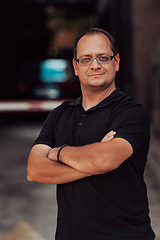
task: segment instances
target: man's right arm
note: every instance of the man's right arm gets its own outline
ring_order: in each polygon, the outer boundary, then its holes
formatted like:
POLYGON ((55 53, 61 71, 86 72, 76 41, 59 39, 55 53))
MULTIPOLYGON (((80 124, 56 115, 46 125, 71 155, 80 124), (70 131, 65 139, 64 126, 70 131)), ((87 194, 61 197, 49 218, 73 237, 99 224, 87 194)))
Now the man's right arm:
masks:
MULTIPOLYGON (((27 171, 27 175, 28 181, 32 182, 36 182, 52 184, 62 184, 71 182, 91 176, 91 174, 87 174, 79 171, 67 165, 59 163, 58 161, 53 161, 47 157, 50 150, 52 150, 52 148, 47 145, 43 144, 38 144, 34 146, 33 146, 29 155, 28 162, 27 171)), ((105 137, 100 141, 103 142, 107 142, 113 139, 116 133, 112 131, 105 135, 105 137)))
POLYGON ((38 182, 52 184, 61 184, 70 182, 78 180, 89 176, 89 175, 78 171, 64 164, 62 164, 56 161, 51 161, 48 157, 47 159, 48 152, 52 149, 48 146, 43 144, 38 144, 34 146, 33 146, 29 155, 28 161, 27 174, 28 181, 34 182, 38 182))

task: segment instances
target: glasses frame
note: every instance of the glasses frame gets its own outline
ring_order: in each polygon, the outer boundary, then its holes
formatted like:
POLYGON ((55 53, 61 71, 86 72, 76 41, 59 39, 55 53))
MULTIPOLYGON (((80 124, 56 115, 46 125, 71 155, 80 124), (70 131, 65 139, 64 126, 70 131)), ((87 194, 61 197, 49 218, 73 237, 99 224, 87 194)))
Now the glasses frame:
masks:
POLYGON ((84 66, 87 65, 91 65, 94 59, 96 59, 99 64, 111 63, 109 62, 111 62, 113 58, 115 58, 116 55, 111 56, 107 55, 110 57, 110 60, 105 62, 99 62, 97 58, 100 58, 98 57, 90 58, 92 59, 90 63, 84 64, 80 63, 79 61, 80 57, 79 59, 75 59, 79 64, 84 66))

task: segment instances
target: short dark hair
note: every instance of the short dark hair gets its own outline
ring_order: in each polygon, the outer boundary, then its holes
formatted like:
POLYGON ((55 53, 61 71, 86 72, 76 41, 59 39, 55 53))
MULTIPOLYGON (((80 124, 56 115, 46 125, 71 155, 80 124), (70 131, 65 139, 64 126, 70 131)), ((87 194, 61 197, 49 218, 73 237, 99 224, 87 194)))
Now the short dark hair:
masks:
POLYGON ((86 35, 102 34, 106 35, 110 42, 112 53, 113 51, 113 53, 115 57, 118 53, 118 48, 115 40, 113 36, 106 31, 102 29, 98 28, 90 28, 85 30, 77 37, 77 38, 74 43, 73 48, 73 56, 75 60, 77 57, 77 49, 78 43, 81 38, 86 35))

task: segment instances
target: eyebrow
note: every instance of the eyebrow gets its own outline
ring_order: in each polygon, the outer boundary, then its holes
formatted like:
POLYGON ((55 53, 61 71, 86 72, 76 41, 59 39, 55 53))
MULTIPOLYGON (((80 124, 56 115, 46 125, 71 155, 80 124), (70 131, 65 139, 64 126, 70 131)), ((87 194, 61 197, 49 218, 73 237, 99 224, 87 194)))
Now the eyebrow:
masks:
MULTIPOLYGON (((96 54, 96 56, 100 56, 105 55, 111 56, 107 53, 105 51, 104 53, 100 53, 96 54)), ((85 54, 81 56, 78 58, 85 57, 91 57, 92 54, 85 54)))

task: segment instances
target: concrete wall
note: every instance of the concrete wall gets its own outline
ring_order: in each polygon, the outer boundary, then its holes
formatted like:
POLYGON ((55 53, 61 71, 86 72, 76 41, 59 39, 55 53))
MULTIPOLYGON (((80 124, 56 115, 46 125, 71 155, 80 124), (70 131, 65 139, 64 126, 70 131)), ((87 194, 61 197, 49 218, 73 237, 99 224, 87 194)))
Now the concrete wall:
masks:
POLYGON ((132 72, 133 70, 134 88, 134 92, 137 99, 146 106, 149 110, 152 109, 154 90, 154 84, 153 74, 154 74, 152 66, 152 59, 153 53, 157 52, 157 43, 160 38, 160 0, 133 0, 132 3, 132 43, 133 61, 132 72))

